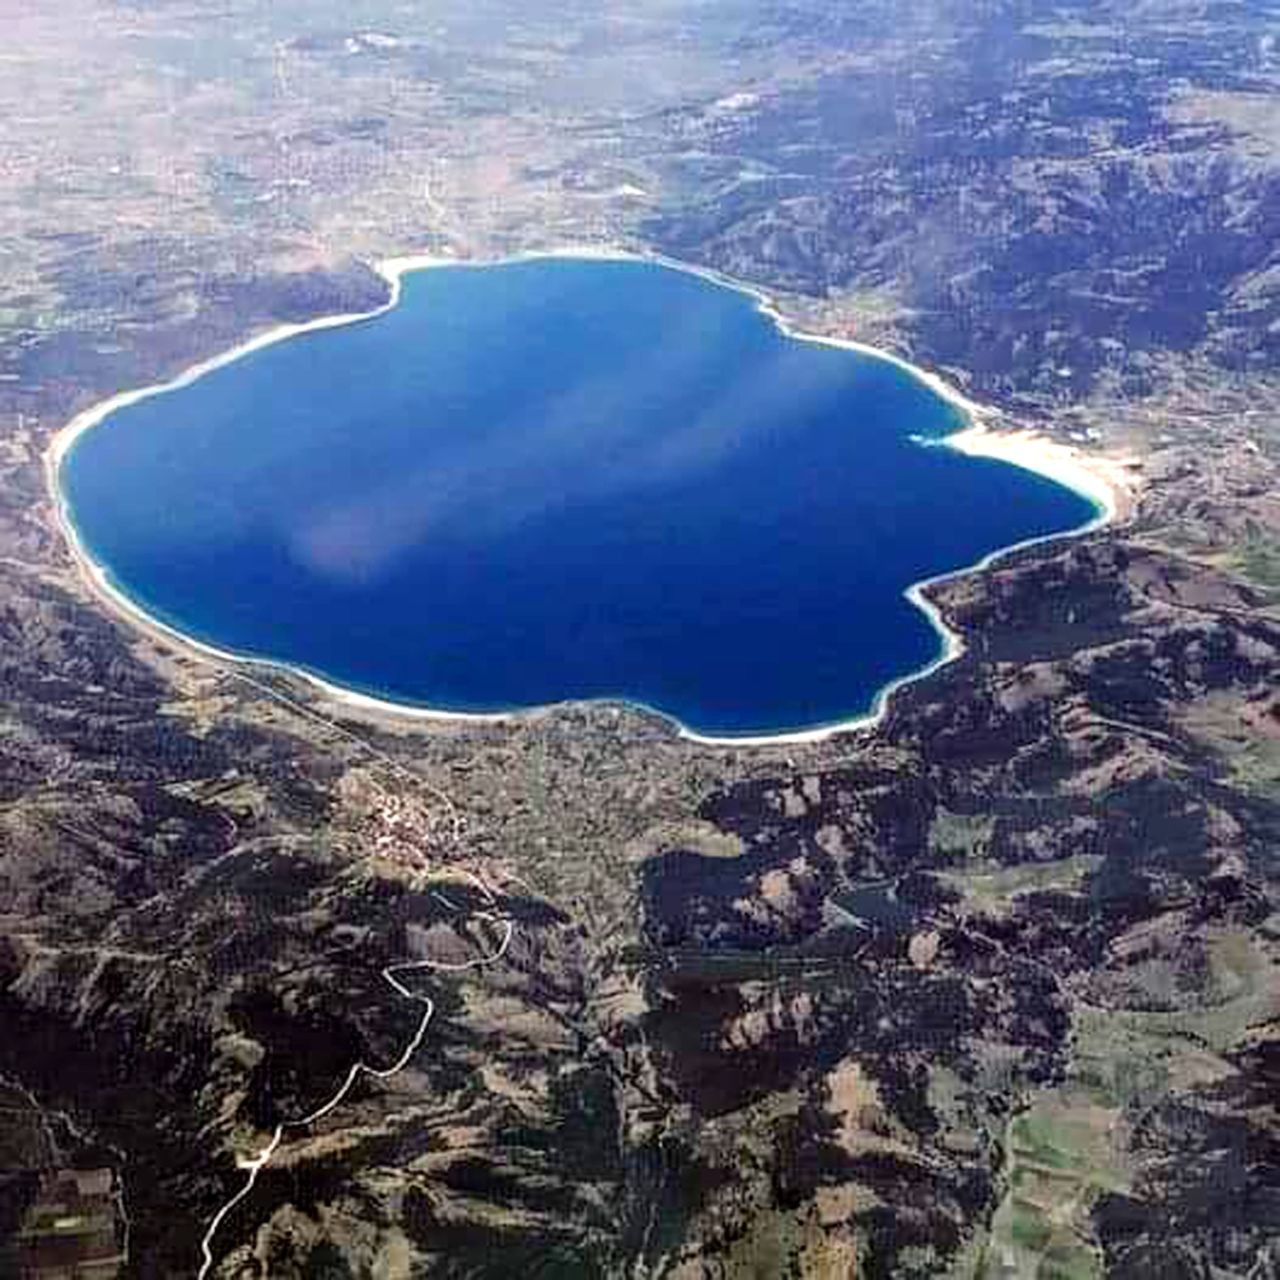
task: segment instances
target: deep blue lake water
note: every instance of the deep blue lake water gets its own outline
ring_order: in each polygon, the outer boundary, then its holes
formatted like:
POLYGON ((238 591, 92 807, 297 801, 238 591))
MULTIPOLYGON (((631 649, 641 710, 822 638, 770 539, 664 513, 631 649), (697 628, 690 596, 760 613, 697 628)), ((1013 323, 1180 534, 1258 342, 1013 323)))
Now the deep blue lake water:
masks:
POLYGON ((790 730, 835 722, 869 709, 879 688, 935 659, 941 640, 903 589, 1023 539, 1082 526, 1095 512, 1083 497, 1027 471, 913 442, 910 436, 942 437, 963 425, 953 407, 891 362, 785 337, 747 294, 653 263, 559 258, 426 269, 406 275, 400 305, 374 319, 293 337, 115 412, 80 437, 64 460, 60 481, 83 544, 122 590, 160 619, 222 648, 290 663, 365 693, 454 711, 521 708, 574 698, 621 698, 659 708, 698 732, 729 735, 790 730))

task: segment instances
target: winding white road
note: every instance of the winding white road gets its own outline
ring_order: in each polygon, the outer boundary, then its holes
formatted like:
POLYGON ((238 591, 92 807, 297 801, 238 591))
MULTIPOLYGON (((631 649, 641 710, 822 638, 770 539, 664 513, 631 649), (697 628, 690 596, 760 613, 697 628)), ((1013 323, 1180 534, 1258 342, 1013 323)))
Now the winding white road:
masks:
MULTIPOLYGON (((270 1165, 289 1131, 308 1128, 341 1105, 362 1075, 385 1082, 407 1067, 422 1043, 436 1008, 431 997, 405 985, 400 976, 423 971, 459 973, 482 968, 502 961, 511 943, 514 930, 513 920, 496 910, 497 896, 479 872, 454 865, 445 870, 419 872, 416 878, 423 888, 434 880, 446 880, 455 885, 461 877, 476 886, 487 906, 471 913, 468 918, 488 922, 502 929, 501 943, 491 952, 463 962, 445 962, 426 959, 400 962, 381 969, 381 976, 398 995, 424 1007, 416 1029, 397 1058, 387 1067, 374 1067, 360 1060, 352 1065, 338 1089, 329 1099, 303 1117, 278 1123, 265 1146, 256 1156, 237 1162, 246 1174, 243 1184, 212 1216, 200 1242, 201 1263, 196 1280, 207 1280, 215 1265, 212 1243, 229 1216, 251 1194, 262 1171, 270 1165)), ((445 808, 451 843, 456 849, 463 835, 463 819, 452 797, 361 736, 242 671, 223 668, 223 674, 254 688, 294 713, 319 724, 360 747, 401 778, 420 789, 445 808)), ((458 904, 433 889, 432 895, 454 910, 458 904)))
MULTIPOLYGON (((210 1221, 201 1242, 202 1261, 197 1280, 205 1280, 216 1262, 211 1247, 219 1228, 236 1207, 251 1194, 260 1173, 268 1166, 280 1147, 287 1131, 307 1128, 340 1106, 362 1074, 385 1082, 407 1066, 421 1045, 436 1008, 431 997, 411 989, 402 982, 399 975, 426 970, 458 973, 495 964, 503 958, 511 942, 514 926, 509 918, 488 910, 474 912, 474 918, 489 921, 502 927, 503 935, 499 946, 491 953, 464 962, 440 962, 426 959, 398 963, 384 968, 380 975, 402 997, 424 1006, 424 1011, 416 1029, 398 1058, 389 1067, 377 1068, 359 1060, 352 1065, 341 1085, 328 1100, 303 1117, 277 1124, 268 1143, 257 1156, 240 1164, 246 1174, 245 1182, 219 1209, 210 1221)), ((493 895, 478 877, 474 877, 492 903, 493 895)))

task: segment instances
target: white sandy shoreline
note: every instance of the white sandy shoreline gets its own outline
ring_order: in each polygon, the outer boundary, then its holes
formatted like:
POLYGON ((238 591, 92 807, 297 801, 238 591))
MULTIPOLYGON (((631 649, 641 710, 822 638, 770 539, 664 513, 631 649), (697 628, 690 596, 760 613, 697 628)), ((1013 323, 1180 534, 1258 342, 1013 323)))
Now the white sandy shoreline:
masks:
POLYGON ((74 524, 58 479, 62 463, 78 438, 120 408, 181 387, 244 356, 304 333, 368 321, 394 308, 400 300, 405 274, 439 266, 478 266, 552 258, 582 258, 653 263, 690 274, 754 298, 758 310, 790 338, 849 350, 896 365, 957 409, 969 425, 950 436, 927 442, 975 456, 991 457, 1036 472, 1080 493, 1096 506, 1099 515, 1080 530, 1034 538, 996 550, 978 562, 911 585, 903 595, 924 614, 939 637, 942 651, 932 662, 881 687, 869 712, 840 722, 792 732, 744 736, 699 734, 668 714, 635 701, 603 698, 590 701, 631 707, 673 724, 681 738, 700 745, 748 747, 811 743, 880 723, 892 694, 903 685, 923 678, 964 653, 964 642, 923 594, 931 585, 986 569, 993 561, 1031 545, 1088 532, 1126 513, 1133 481, 1125 461, 1081 452, 1026 430, 1004 431, 990 425, 997 413, 971 401, 944 379, 884 350, 847 339, 793 329, 765 292, 719 273, 658 255, 597 246, 567 247, 490 259, 467 259, 429 255, 393 257, 371 265, 389 283, 389 299, 372 310, 277 326, 227 351, 190 366, 171 380, 115 394, 76 415, 54 435, 45 453, 45 473, 56 521, 85 582, 115 612, 140 628, 226 665, 272 668, 303 679, 331 701, 357 710, 399 719, 491 723, 544 714, 553 706, 492 713, 451 711, 392 701, 344 687, 288 662, 227 651, 197 639, 157 618, 113 583, 107 571, 90 556, 74 524))

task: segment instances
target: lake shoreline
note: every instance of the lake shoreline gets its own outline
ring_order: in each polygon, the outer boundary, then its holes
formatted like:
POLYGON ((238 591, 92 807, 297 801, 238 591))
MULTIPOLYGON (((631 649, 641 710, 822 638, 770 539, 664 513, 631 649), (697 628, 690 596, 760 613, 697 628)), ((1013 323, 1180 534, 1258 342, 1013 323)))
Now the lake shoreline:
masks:
POLYGON ((226 665, 273 669, 302 678, 327 700, 351 710, 402 723, 406 721, 496 723, 532 717, 573 705, 622 706, 669 723, 683 740, 702 745, 754 747, 820 742, 841 733, 874 727, 884 716, 889 698, 904 685, 923 678, 962 655, 965 646, 924 592, 946 580, 985 570, 993 561, 1034 544, 1083 535, 1130 513, 1133 497, 1126 461, 1083 452, 1024 430, 1002 430, 992 425, 999 412, 974 403, 941 377, 889 352, 853 340, 802 331, 791 325, 764 291, 713 271, 652 254, 589 246, 522 253, 494 259, 465 259, 436 255, 396 256, 371 265, 389 284, 388 301, 371 310, 276 326, 222 353, 193 364, 170 380, 114 394, 77 414, 53 436, 44 454, 45 472, 57 529, 68 545, 81 580, 111 613, 150 636, 226 665), (61 465, 80 436, 124 406, 182 387, 249 354, 304 333, 369 321, 395 308, 400 302, 405 275, 439 266, 481 266, 554 258, 647 262, 691 274, 754 299, 756 306, 787 338, 845 349, 893 364, 956 409, 968 425, 951 434, 921 442, 998 460, 1041 474, 1086 498, 1097 510, 1095 518, 1076 530, 1040 536, 997 549, 977 562, 912 584, 903 594, 926 618, 940 641, 940 652, 931 662, 880 687, 869 711, 831 723, 792 731, 722 735, 699 733, 669 714, 632 699, 593 698, 497 712, 452 711, 391 700, 336 684, 302 667, 284 661, 232 652, 198 639, 160 619, 115 585, 106 568, 91 557, 77 530, 59 481, 61 465))

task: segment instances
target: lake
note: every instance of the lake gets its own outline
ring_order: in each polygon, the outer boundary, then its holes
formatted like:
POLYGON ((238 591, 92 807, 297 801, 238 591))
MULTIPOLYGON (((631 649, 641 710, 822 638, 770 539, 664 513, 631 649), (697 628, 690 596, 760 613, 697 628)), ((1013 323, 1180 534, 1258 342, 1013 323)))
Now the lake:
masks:
POLYGON ((770 735, 845 721, 872 708, 879 690, 937 659, 943 638, 904 592, 912 583, 971 564, 998 548, 1084 526, 1097 512, 1085 497, 1027 470, 929 445, 965 425, 959 410, 904 368, 872 355, 786 336, 751 295, 690 272, 642 260, 547 257, 483 265, 441 265, 406 273, 397 305, 371 318, 289 337, 114 410, 73 442, 58 473, 68 515, 83 547, 124 594, 162 622, 221 649, 282 662, 375 697, 448 711, 505 711, 576 699, 620 699, 654 708, 704 736, 770 735))

